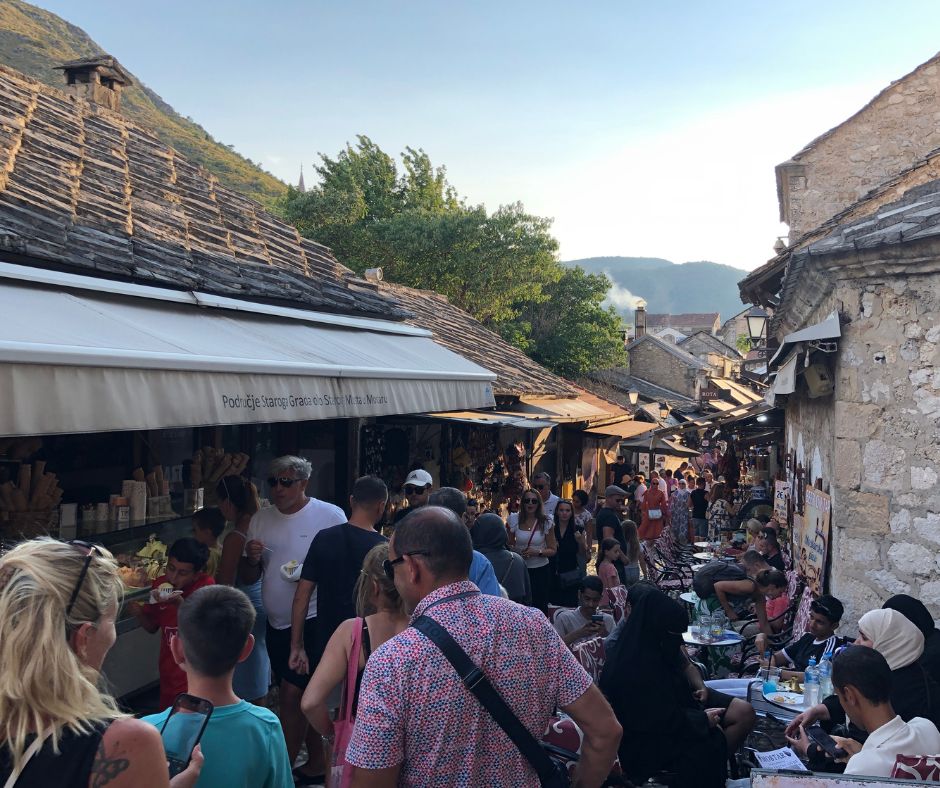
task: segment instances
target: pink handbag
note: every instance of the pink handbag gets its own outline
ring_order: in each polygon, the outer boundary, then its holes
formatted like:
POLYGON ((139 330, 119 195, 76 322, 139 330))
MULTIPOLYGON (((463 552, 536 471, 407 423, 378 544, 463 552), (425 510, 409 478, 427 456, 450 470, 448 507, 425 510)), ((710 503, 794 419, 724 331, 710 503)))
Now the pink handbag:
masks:
POLYGON ((347 669, 338 715, 334 723, 334 740, 329 763, 329 771, 327 783, 328 788, 347 788, 351 784, 352 770, 347 768, 346 753, 354 728, 353 707, 356 694, 356 684, 358 673, 358 666, 362 640, 363 618, 357 618, 353 627, 352 640, 347 669))

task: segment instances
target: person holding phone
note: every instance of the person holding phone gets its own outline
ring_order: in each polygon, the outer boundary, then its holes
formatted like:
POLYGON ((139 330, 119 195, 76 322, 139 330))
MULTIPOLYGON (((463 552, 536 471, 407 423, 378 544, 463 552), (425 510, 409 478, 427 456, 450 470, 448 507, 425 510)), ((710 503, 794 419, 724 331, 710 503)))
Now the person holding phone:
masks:
POLYGON ((78 541, 68 542, 42 538, 22 542, 0 557, 0 786, 10 780, 19 788, 46 788, 50 786, 128 788, 192 788, 198 779, 205 759, 197 745, 188 768, 171 780, 161 736, 152 726, 123 714, 112 697, 98 689, 102 663, 116 640, 115 623, 124 589, 112 554, 103 547, 78 541))
POLYGON ((615 624, 613 617, 609 614, 597 612, 605 587, 597 576, 586 576, 581 581, 577 595, 579 608, 561 610, 556 613, 553 624, 565 644, 570 646, 582 639, 600 636, 605 637, 613 631, 615 624))
POLYGON ((188 693, 180 696, 173 708, 142 719, 162 732, 167 751, 183 762, 192 744, 201 734, 201 745, 208 757, 199 781, 199 788, 291 788, 294 784, 285 740, 279 719, 272 711, 239 698, 232 688, 236 665, 248 658, 255 644, 252 633, 255 617, 254 606, 243 592, 225 585, 203 587, 192 594, 180 607, 177 633, 170 641, 171 653, 188 677, 188 693))

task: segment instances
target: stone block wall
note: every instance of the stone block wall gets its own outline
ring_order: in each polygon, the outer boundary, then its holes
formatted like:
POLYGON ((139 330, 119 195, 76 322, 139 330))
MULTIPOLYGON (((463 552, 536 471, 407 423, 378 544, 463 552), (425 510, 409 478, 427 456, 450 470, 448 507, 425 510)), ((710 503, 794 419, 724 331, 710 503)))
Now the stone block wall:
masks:
POLYGON ((697 397, 696 382, 696 369, 692 368, 667 350, 656 346, 653 342, 647 341, 630 348, 629 355, 630 374, 649 382, 692 398, 697 397))
POLYGON ((906 592, 920 598, 940 619, 940 364, 940 275, 899 277, 888 284, 858 281, 838 284, 831 299, 810 322, 821 320, 836 303, 847 318, 834 367, 836 386, 833 396, 809 401, 799 387, 787 405, 787 446, 803 452, 807 468, 816 449, 820 453, 823 479, 829 484, 833 502, 830 588, 846 604, 849 628, 867 610, 880 606, 889 595, 906 592))
POLYGON ((789 224, 791 241, 819 225, 859 199, 872 189, 913 164, 940 145, 940 60, 934 58, 888 88, 858 113, 790 162, 778 166, 785 223, 789 224))

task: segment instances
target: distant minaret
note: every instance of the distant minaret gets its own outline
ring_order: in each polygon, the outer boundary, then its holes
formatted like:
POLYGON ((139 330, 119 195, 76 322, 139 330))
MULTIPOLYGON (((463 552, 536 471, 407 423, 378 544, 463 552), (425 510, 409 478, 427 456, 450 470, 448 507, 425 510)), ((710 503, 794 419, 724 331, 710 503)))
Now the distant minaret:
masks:
POLYGON ((302 164, 300 170, 300 175, 298 184, 297 189, 300 193, 305 193, 306 190, 304 180, 303 169, 302 164))

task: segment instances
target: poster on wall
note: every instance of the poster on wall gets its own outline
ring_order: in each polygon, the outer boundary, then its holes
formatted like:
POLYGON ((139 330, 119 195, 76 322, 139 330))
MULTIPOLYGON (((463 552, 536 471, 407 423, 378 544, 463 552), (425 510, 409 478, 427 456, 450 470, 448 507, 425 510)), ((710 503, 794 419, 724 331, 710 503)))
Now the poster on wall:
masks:
MULTIPOLYGON (((808 586, 817 594, 822 594, 825 582, 824 576, 830 533, 831 498, 815 488, 806 488, 805 503, 800 531, 798 553, 798 569, 805 578, 808 586)), ((794 534, 798 533, 794 523, 794 534)))
POLYGON ((774 518, 776 522, 786 525, 788 520, 789 483, 785 481, 775 481, 774 504, 774 518))
POLYGON ((661 473, 665 470, 666 466, 666 455, 660 454, 656 454, 654 457, 654 462, 655 470, 661 473))
POLYGON ((639 473, 643 474, 644 476, 648 476, 650 469, 650 458, 649 454, 641 453, 638 457, 638 463, 639 473))

